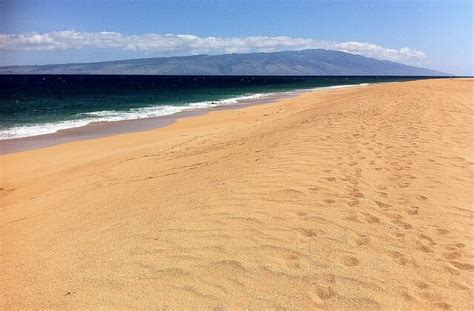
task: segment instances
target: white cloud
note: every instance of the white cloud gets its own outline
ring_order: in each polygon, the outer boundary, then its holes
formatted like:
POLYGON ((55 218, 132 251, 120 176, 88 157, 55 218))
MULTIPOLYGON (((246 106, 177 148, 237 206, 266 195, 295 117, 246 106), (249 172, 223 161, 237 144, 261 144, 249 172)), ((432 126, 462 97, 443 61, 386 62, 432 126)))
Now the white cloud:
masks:
POLYGON ((424 53, 415 49, 404 47, 398 50, 362 42, 344 42, 322 41, 300 38, 294 38, 283 36, 270 37, 262 36, 238 37, 200 37, 188 34, 155 34, 129 35, 113 32, 94 32, 58 31, 60 32, 15 34, 0 34, 0 50, 61 50, 91 48, 118 49, 130 50, 147 54, 151 53, 164 55, 177 54, 181 55, 188 54, 198 54, 205 53, 209 54, 253 52, 266 52, 288 50, 298 50, 312 48, 321 48, 342 51, 385 60, 408 63, 414 63, 424 58, 424 53))

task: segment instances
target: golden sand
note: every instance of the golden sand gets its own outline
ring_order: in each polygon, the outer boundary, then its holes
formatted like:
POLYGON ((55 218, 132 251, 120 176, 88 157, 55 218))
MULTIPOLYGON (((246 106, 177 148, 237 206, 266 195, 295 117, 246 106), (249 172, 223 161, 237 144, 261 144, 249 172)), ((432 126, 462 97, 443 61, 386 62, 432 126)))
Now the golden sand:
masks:
POLYGON ((48 148, 1 156, 1 192, 0 237, 1 241, 0 306, 4 308, 133 308, 208 309, 212 308, 251 309, 423 309, 442 308, 473 309, 474 266, 472 237, 474 221, 474 149, 473 80, 449 80, 445 79, 378 85, 357 88, 311 92, 289 100, 237 110, 212 112, 203 116, 179 120, 176 124, 157 130, 70 143, 48 148))

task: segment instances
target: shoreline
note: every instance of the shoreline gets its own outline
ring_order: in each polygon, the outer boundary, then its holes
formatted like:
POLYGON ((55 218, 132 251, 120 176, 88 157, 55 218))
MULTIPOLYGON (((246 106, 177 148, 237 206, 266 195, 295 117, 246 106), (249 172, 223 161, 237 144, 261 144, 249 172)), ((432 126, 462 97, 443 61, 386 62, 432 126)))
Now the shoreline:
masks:
POLYGON ((43 148, 71 142, 100 138, 130 133, 148 131, 158 129, 174 123, 179 119, 200 116, 206 114, 211 111, 216 111, 234 109, 241 109, 252 106, 273 103, 290 98, 293 98, 305 93, 316 91, 322 91, 335 89, 361 87, 378 84, 389 83, 398 83, 396 82, 382 82, 380 83, 368 83, 349 85, 341 85, 308 89, 296 89, 291 91, 268 93, 261 98, 246 100, 233 104, 219 105, 214 107, 196 108, 182 111, 168 115, 116 121, 100 121, 90 123, 84 126, 62 129, 53 133, 24 137, 0 140, 0 155, 9 154, 43 148))
POLYGON ((473 100, 474 80, 439 79, 415 81, 308 93, 269 104, 206 113, 197 117, 182 118, 161 129, 80 141, 0 156, 2 171, 0 175, 0 235, 2 271, 0 275, 0 309, 152 309, 158 306, 169 309, 280 309, 286 306, 301 310, 328 309, 367 310, 372 309, 429 310, 437 308, 467 310, 474 308, 472 297, 474 264, 472 229, 474 225, 474 199, 470 190, 474 188, 474 121, 473 100))

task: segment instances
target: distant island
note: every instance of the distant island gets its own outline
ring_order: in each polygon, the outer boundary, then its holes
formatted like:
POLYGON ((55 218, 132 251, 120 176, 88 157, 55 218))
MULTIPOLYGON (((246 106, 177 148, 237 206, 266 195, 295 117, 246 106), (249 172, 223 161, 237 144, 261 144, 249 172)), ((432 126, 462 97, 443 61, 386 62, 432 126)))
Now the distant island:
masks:
POLYGON ((384 60, 376 59, 339 51, 320 49, 307 49, 309 50, 262 53, 231 54, 215 55, 202 55, 175 57, 146 58, 89 63, 76 63, 47 65, 9 66, 0 67, 0 74, 115 74, 138 75, 281 75, 312 76, 325 75, 329 76, 342 75, 362 76, 369 75, 402 76, 442 76, 447 74, 429 69, 416 67, 384 60))

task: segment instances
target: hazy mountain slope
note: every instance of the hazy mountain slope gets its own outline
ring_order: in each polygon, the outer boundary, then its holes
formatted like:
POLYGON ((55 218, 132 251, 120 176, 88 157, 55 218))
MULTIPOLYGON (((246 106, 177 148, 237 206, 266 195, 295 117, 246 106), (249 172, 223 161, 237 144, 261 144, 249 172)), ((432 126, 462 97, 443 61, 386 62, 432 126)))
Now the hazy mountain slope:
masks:
POLYGON ((343 52, 319 49, 314 50, 291 51, 268 53, 231 54, 217 55, 203 55, 179 57, 153 58, 114 61, 104 62, 30 66, 18 66, 0 67, 0 73, 7 74, 144 74, 177 75, 442 75, 444 74, 433 70, 415 67, 388 61, 384 61, 343 52))

